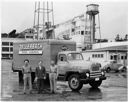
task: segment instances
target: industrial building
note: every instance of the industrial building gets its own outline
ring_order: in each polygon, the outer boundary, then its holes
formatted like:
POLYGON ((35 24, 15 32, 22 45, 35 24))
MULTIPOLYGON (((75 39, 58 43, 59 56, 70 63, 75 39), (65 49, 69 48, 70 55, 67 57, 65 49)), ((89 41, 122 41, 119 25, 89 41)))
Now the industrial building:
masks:
MULTIPOLYGON (((85 19, 86 13, 80 15, 76 17, 74 17, 74 18, 62 23, 56 25, 55 30, 55 38, 60 39, 64 39, 64 37, 65 37, 76 42, 77 43, 77 47, 78 49, 84 46, 84 37, 85 37, 87 42, 87 40, 90 41, 90 33, 89 29, 85 29, 86 23, 85 19)), ((89 22, 89 21, 90 20, 86 21, 89 22)), ((89 28, 89 27, 90 26, 86 27, 89 28)))
POLYGON ((1 46, 1 58, 4 59, 12 59, 13 57, 13 43, 16 42, 25 40, 26 39, 14 38, 1 38, 2 43, 1 46))
POLYGON ((114 60, 118 62, 119 63, 121 63, 126 66, 128 65, 128 41, 123 41, 125 42, 114 42, 95 44, 94 43, 93 48, 92 50, 88 50, 84 52, 83 53, 84 58, 85 60, 89 60, 97 62, 102 63, 106 61, 114 60))

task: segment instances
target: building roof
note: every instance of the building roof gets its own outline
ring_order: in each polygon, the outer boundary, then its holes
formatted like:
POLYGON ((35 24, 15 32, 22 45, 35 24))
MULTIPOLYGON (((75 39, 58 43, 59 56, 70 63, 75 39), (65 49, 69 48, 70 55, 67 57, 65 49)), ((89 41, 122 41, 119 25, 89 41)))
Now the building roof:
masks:
POLYGON ((23 38, 1 38, 1 41, 4 42, 14 42, 25 41, 25 39, 23 38))
POLYGON ((124 51, 124 52, 128 51, 128 45, 122 45, 118 46, 113 46, 101 48, 90 50, 85 51, 87 52, 95 52, 108 51, 124 51))

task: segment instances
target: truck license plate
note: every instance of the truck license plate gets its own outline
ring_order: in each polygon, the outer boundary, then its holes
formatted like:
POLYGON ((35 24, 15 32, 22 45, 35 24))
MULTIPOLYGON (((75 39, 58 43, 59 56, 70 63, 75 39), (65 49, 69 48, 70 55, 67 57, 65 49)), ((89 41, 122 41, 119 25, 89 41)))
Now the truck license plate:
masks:
POLYGON ((99 81, 99 78, 95 78, 95 81, 99 81))

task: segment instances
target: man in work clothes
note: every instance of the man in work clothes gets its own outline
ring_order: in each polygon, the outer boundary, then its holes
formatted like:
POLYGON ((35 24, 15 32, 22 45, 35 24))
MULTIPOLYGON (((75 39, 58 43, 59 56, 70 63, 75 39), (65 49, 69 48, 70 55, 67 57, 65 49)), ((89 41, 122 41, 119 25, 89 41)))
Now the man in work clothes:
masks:
POLYGON ((38 90, 38 93, 41 93, 42 89, 44 89, 44 81, 46 78, 46 72, 45 67, 41 64, 44 62, 40 61, 38 64, 38 67, 36 67, 35 75, 36 77, 38 90))
POLYGON ((58 73, 57 70, 57 66, 56 66, 54 61, 51 61, 50 72, 49 74, 50 84, 51 93, 55 93, 56 91, 56 82, 58 74, 56 73, 58 73))
POLYGON ((26 90, 27 84, 28 82, 29 88, 29 89, 30 94, 32 89, 31 76, 31 72, 32 72, 30 64, 29 66, 29 61, 30 60, 26 59, 24 61, 25 64, 22 68, 22 72, 24 76, 23 80, 24 78, 24 94, 26 94, 26 90))

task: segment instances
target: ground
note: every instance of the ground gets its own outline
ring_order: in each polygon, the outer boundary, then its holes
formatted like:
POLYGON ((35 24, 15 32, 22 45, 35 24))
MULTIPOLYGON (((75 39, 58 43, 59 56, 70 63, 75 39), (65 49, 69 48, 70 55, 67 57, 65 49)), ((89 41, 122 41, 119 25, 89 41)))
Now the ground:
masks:
POLYGON ((4 101, 51 101, 49 100, 56 101, 74 101, 72 100, 79 101, 77 100, 82 101, 127 101, 127 73, 125 72, 121 73, 123 72, 115 73, 116 72, 106 73, 107 79, 104 81, 103 81, 101 86, 97 89, 92 89, 88 84, 83 86, 83 88, 79 91, 81 92, 72 92, 68 86, 68 83, 66 82, 57 82, 57 93, 55 94, 50 94, 46 89, 46 93, 41 94, 37 94, 37 91, 34 89, 32 93, 33 94, 28 94, 24 95, 22 91, 23 89, 23 85, 19 85, 18 80, 18 73, 12 71, 11 68, 11 60, 2 60, 1 65, 1 100, 4 101))

